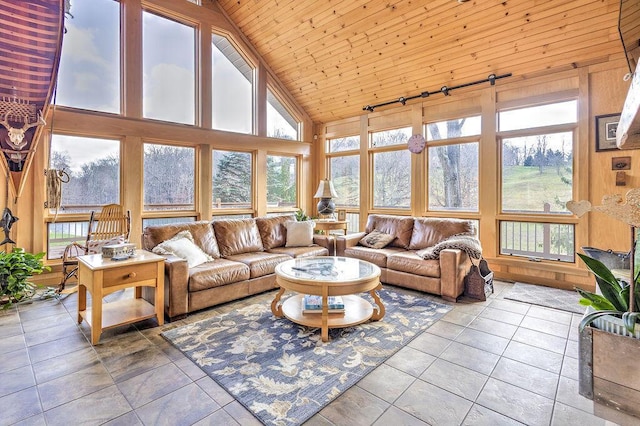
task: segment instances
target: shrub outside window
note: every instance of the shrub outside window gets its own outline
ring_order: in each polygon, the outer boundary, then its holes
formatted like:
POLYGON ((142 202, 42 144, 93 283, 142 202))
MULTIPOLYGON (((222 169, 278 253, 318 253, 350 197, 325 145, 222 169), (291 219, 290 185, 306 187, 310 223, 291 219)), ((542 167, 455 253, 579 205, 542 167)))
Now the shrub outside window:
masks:
POLYGON ((191 210, 195 209, 194 200, 195 148, 144 143, 144 209, 148 211, 157 210, 191 210))

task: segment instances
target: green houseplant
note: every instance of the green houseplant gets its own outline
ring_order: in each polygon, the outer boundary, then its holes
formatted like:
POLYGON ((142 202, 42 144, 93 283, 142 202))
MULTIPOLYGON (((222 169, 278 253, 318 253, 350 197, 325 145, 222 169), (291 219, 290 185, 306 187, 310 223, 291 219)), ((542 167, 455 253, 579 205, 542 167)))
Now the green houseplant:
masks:
POLYGON ((589 270, 594 273, 597 283, 602 295, 586 291, 580 288, 575 288, 582 297, 579 303, 586 306, 591 306, 595 311, 586 314, 583 318, 579 326, 580 331, 597 319, 597 318, 609 315, 616 317, 621 317, 626 328, 630 333, 634 332, 635 325, 640 315, 640 288, 639 281, 640 275, 638 271, 634 271, 634 298, 630 297, 631 286, 629 282, 616 278, 609 268, 598 260, 582 254, 577 254, 584 262, 589 270), (629 306, 632 301, 633 306, 629 306))
POLYGON ((33 283, 29 281, 30 277, 36 274, 39 274, 46 270, 50 270, 49 266, 44 266, 43 262, 44 252, 34 254, 26 252, 21 248, 13 248, 12 252, 0 252, 0 301, 3 305, 3 309, 9 308, 15 303, 27 300, 34 296, 36 287, 33 283))

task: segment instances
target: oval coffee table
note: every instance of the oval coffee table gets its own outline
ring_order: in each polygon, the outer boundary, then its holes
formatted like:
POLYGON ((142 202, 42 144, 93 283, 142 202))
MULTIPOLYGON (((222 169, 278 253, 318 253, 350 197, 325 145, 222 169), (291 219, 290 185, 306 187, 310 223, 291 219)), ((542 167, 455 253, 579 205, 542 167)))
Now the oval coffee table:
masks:
POLYGON ((328 341, 328 329, 347 327, 365 322, 370 319, 379 320, 385 315, 385 308, 376 291, 381 289, 380 276, 381 271, 377 265, 361 260, 351 258, 326 256, 328 257, 308 257, 289 260, 281 263, 275 267, 276 280, 280 288, 271 305, 272 313, 278 317, 284 316, 293 322, 302 325, 321 328, 322 341, 328 341), (306 294, 322 296, 322 313, 303 313, 304 298, 306 294), (342 296, 345 307, 344 313, 329 313, 327 301, 329 296, 342 296), (369 291, 375 302, 375 306, 356 294, 369 291), (299 293, 281 301, 282 294, 287 290, 299 293))

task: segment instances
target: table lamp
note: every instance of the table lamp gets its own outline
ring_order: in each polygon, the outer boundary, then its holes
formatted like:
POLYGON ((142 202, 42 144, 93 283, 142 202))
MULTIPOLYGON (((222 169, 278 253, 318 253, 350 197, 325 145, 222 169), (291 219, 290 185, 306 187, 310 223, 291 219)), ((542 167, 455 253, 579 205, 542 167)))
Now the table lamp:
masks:
POLYGON ((330 216, 332 217, 335 210, 335 204, 332 200, 332 197, 336 197, 338 196, 331 181, 327 179, 324 179, 320 181, 316 194, 315 193, 314 198, 321 198, 317 205, 319 215, 324 216, 330 216))

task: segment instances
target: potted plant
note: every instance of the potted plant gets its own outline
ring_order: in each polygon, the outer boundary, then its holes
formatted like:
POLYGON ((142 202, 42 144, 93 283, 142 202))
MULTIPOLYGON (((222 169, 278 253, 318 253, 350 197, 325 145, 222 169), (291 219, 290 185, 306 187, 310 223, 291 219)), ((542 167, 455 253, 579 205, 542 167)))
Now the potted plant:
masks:
POLYGON ((13 248, 12 252, 0 252, 0 303, 3 304, 3 309, 9 308, 15 303, 30 299, 34 296, 36 287, 29 279, 35 274, 39 274, 46 270, 51 270, 48 266, 43 265, 44 252, 36 254, 26 252, 21 248, 13 248))

